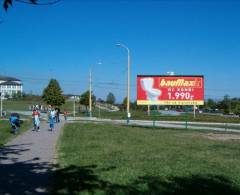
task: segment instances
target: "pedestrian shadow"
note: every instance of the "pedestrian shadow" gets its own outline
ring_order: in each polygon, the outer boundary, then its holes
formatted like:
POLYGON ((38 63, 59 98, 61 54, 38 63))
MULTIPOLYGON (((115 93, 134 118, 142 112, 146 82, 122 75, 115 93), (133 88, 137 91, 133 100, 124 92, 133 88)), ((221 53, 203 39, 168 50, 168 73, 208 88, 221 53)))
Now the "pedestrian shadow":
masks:
POLYGON ((156 176, 155 177, 151 176, 138 177, 137 179, 127 184, 119 184, 113 183, 108 180, 104 180, 100 175, 101 171, 110 171, 116 167, 112 168, 112 167, 103 169, 103 170, 98 169, 96 165, 79 167, 73 165, 68 167, 57 170, 54 174, 55 182, 52 194, 58 194, 60 195, 67 194, 116 194, 143 195, 148 194, 155 195, 200 195, 204 194, 215 195, 226 195, 224 194, 239 195, 240 193, 240 189, 234 186, 232 182, 226 178, 222 176, 214 175, 196 175, 181 177, 170 177, 164 178, 156 176))
MULTIPOLYGON (((49 190, 45 188, 48 187, 51 176, 52 170, 52 165, 48 163, 41 162, 39 158, 34 158, 30 160, 18 162, 16 157, 21 154, 28 149, 21 149, 22 145, 15 145, 5 146, 0 149, 0 194, 18 195, 21 194, 46 194, 47 190, 49 190), (11 155, 15 156, 12 159, 11 155)), ((29 144, 24 144, 25 146, 29 144)))

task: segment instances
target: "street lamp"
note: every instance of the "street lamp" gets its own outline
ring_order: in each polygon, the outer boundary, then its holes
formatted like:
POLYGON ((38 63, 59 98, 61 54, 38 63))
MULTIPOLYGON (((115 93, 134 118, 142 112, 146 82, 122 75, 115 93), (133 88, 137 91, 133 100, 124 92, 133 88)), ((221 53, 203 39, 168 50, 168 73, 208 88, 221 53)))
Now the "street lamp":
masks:
POLYGON ((75 120, 76 112, 76 98, 78 101, 78 97, 74 95, 73 98, 73 116, 75 120))
POLYGON ((121 43, 116 44, 117 47, 121 47, 127 50, 128 58, 128 71, 127 86, 127 125, 129 122, 129 120, 131 116, 130 111, 130 51, 128 47, 121 43))
POLYGON ((91 69, 90 67, 89 76, 89 116, 91 119, 92 115, 92 91, 91 93, 92 89, 92 74, 91 69))
POLYGON ((2 92, 0 92, 0 99, 1 97, 0 102, 1 106, 0 104, 1 109, 0 107, 0 111, 1 113, 0 114, 1 118, 3 114, 3 110, 2 106, 3 108, 2 101, 2 92))
POLYGON ((171 71, 170 71, 166 73, 169 75, 172 76, 176 75, 175 74, 175 72, 171 71))

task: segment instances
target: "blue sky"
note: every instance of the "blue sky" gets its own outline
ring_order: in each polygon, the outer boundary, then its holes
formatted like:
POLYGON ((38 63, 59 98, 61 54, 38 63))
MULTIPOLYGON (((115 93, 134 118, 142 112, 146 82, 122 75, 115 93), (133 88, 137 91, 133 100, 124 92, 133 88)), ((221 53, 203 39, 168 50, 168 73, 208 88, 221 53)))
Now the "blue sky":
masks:
POLYGON ((132 60, 131 69, 131 100, 136 99, 136 74, 165 74, 169 71, 173 71, 177 74, 186 75, 205 75, 205 98, 222 98, 226 93, 235 98, 240 96, 240 54, 240 1, 222 0, 174 0, 170 1, 154 0, 124 0, 120 1, 103 0, 64 0, 53 6, 33 6, 15 2, 14 6, 6 14, 3 8, 0 12, 0 20, 4 21, 0 25, 0 61, 1 75, 14 76, 23 80, 25 91, 40 94, 51 78, 56 78, 65 93, 81 94, 88 89, 88 72, 91 65, 93 73, 93 90, 97 97, 105 99, 109 91, 113 92, 120 103, 126 95, 127 63, 127 54, 125 50, 114 45, 119 41, 130 47, 132 60))

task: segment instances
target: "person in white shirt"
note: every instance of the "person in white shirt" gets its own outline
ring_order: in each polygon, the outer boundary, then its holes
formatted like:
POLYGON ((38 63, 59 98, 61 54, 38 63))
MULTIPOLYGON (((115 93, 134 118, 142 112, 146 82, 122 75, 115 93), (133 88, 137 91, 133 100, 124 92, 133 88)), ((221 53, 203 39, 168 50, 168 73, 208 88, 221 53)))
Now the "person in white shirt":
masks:
POLYGON ((50 126, 50 130, 53 131, 54 129, 55 113, 56 115, 54 108, 52 108, 49 112, 49 118, 50 126))

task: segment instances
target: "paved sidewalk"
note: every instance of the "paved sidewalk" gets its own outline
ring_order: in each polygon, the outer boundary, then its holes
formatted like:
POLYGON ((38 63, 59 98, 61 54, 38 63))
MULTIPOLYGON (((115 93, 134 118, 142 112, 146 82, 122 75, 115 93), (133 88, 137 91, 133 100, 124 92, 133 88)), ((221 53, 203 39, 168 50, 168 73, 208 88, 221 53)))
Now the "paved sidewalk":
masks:
POLYGON ((51 174, 53 169, 55 150, 56 143, 60 134, 60 130, 63 126, 64 122, 55 124, 55 131, 49 131, 49 124, 42 121, 41 124, 41 128, 39 132, 34 131, 30 130, 21 135, 17 137, 2 148, 0 148, 0 194, 12 194, 16 195, 23 194, 47 194, 47 190, 51 184, 51 174))

